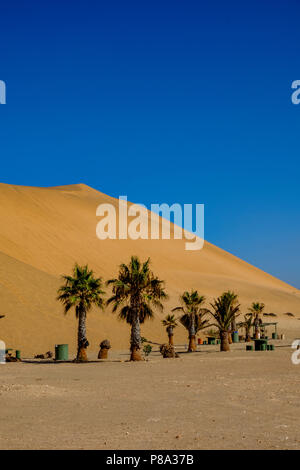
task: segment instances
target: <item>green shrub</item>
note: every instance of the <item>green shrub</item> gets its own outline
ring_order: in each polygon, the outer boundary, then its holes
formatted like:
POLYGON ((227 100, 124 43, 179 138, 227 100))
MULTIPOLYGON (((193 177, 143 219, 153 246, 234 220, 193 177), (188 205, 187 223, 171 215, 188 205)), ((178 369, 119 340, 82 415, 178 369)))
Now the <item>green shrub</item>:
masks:
POLYGON ((152 346, 150 344, 146 344, 143 349, 143 351, 145 355, 146 356, 147 356, 151 353, 152 349, 152 346))

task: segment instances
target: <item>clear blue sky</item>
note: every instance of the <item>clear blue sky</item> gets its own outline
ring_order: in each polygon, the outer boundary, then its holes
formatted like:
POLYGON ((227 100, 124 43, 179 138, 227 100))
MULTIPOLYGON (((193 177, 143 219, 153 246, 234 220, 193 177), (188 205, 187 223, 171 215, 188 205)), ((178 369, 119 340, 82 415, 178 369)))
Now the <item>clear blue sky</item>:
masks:
POLYGON ((7 105, 0 105, 0 128, 1 182, 26 185, 47 186, 83 182, 113 196, 127 194, 130 201, 142 203, 204 203, 206 208, 206 239, 288 282, 300 288, 299 211, 299 194, 300 107, 291 103, 291 82, 300 78, 300 5, 297 0, 279 1, 253 0, 249 2, 219 0, 212 2, 188 1, 80 1, 11 1, 0 4, 0 79, 7 83, 7 105))

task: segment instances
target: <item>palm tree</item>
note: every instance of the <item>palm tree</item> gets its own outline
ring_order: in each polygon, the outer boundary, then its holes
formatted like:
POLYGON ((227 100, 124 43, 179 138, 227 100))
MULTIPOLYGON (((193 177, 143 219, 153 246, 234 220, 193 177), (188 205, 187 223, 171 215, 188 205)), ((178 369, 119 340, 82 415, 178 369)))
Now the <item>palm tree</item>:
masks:
POLYGON ((87 265, 83 266, 75 265, 73 271, 73 276, 61 276, 65 280, 65 284, 59 288, 57 300, 63 303, 65 315, 73 306, 75 308, 76 318, 78 318, 78 332, 77 361, 87 361, 86 349, 89 344, 86 337, 86 314, 94 305, 103 309, 104 303, 103 296, 105 292, 102 289, 102 278, 95 278, 93 271, 89 269, 87 265))
POLYGON ((177 326, 177 322, 175 316, 173 315, 167 315, 165 319, 162 320, 162 324, 166 327, 167 335, 168 333, 169 343, 171 345, 173 345, 174 328, 177 326))
POLYGON ((250 342, 251 340, 251 328, 253 325, 253 316, 251 313, 247 313, 249 314, 244 315, 244 321, 239 323, 238 326, 239 327, 244 327, 245 329, 245 342, 250 342))
POLYGON ((262 313, 265 307, 265 304, 257 302, 253 302, 250 308, 249 307, 249 312, 253 315, 254 319, 255 337, 255 339, 259 339, 259 326, 262 321, 260 316, 262 313))
MULTIPOLYGON (((238 295, 236 294, 232 291, 227 291, 223 293, 223 296, 226 296, 232 303, 232 305, 237 305, 238 301, 238 295)), ((237 327, 235 314, 231 322, 231 323, 228 337, 230 345, 232 342, 232 333, 236 331, 237 327)))
POLYGON ((205 319, 205 315, 207 314, 208 310, 201 307, 205 301, 205 297, 198 294, 197 290, 191 290, 191 292, 186 291, 181 295, 179 299, 182 305, 171 310, 174 311, 182 311, 183 313, 180 319, 181 324, 188 330, 189 334, 189 341, 188 352, 192 352, 196 351, 196 346, 195 337, 197 332, 202 329, 208 327, 208 320, 205 319))
POLYGON ((112 291, 113 295, 107 300, 107 305, 113 303, 113 313, 119 309, 119 318, 131 325, 131 335, 130 344, 131 356, 130 360, 134 361, 138 361, 142 360, 141 351, 141 342, 140 325, 148 318, 152 318, 154 314, 153 307, 163 310, 162 302, 168 297, 164 290, 164 282, 154 275, 149 267, 150 263, 150 258, 142 264, 137 256, 132 256, 129 265, 121 264, 119 271, 118 278, 107 281, 107 285, 112 285, 112 291))
POLYGON ((229 351, 230 349, 228 338, 228 333, 230 329, 232 321, 238 317, 239 313, 239 309, 240 305, 236 303, 234 297, 229 295, 227 293, 223 293, 221 296, 214 300, 214 302, 211 306, 213 310, 209 311, 216 321, 213 325, 219 329, 221 342, 220 349, 222 351, 229 351))

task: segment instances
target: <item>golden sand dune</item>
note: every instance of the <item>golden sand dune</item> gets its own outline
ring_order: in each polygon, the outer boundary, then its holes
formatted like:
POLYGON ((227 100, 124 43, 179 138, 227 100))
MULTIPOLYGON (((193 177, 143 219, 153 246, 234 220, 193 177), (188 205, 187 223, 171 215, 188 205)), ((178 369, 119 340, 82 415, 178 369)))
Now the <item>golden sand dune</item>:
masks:
MULTIPOLYGON (((1 336, 8 346, 21 349, 26 354, 40 353, 53 348, 55 343, 70 343, 71 351, 75 349, 76 324, 72 311, 65 317, 62 312, 62 308, 55 300, 57 288, 60 284, 60 275, 71 272, 74 263, 89 264, 96 274, 106 279, 116 275, 120 262, 127 262, 133 253, 144 259, 150 256, 153 270, 165 281, 170 298, 166 305, 166 312, 178 304, 179 293, 184 289, 195 288, 207 296, 208 302, 225 289, 233 289, 239 293, 242 306, 245 310, 254 299, 266 303, 266 311, 276 312, 279 316, 288 311, 300 317, 300 291, 207 242, 201 251, 185 251, 184 240, 110 240, 100 241, 96 236, 96 208, 100 203, 109 202, 118 207, 118 201, 83 184, 51 188, 24 187, 0 184, 0 314, 6 314, 5 319, 0 320, 1 336)), ((122 349, 128 346, 129 331, 128 326, 118 321, 115 315, 108 310, 104 312, 91 311, 88 321, 88 335, 92 350, 96 350, 101 339, 108 337, 115 348, 122 349)), ((158 313, 155 320, 143 325, 143 335, 154 341, 162 341, 165 336, 160 321, 162 314, 158 313)), ((186 333, 180 326, 177 330, 177 341, 186 342, 186 333)))

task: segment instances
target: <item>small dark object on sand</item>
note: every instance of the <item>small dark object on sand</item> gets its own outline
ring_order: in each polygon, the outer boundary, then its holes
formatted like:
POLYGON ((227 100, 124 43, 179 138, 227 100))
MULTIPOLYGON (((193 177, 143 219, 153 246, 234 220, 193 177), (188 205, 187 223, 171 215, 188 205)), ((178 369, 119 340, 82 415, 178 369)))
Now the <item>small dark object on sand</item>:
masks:
POLYGON ((53 357, 53 353, 50 351, 48 351, 44 354, 39 354, 34 356, 34 359, 51 359, 53 357))
POLYGON ((107 359, 108 355, 108 351, 111 347, 110 341, 107 339, 104 340, 99 344, 100 348, 98 355, 98 359, 107 359))
POLYGON ((169 344, 162 344, 160 347, 160 352, 164 358, 178 358, 179 356, 175 351, 174 346, 169 344))
POLYGON ((8 354, 7 356, 6 354, 6 362, 21 362, 21 360, 8 354))

